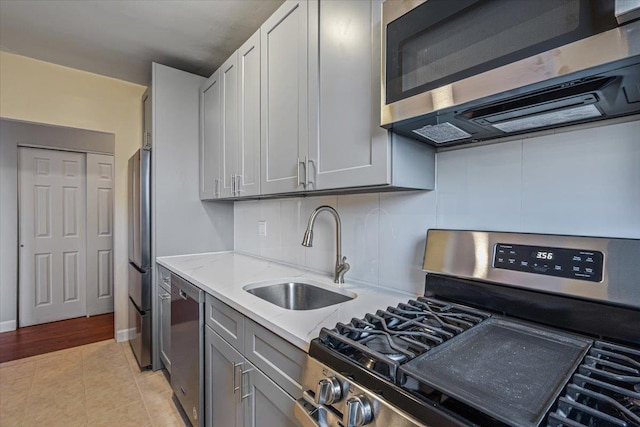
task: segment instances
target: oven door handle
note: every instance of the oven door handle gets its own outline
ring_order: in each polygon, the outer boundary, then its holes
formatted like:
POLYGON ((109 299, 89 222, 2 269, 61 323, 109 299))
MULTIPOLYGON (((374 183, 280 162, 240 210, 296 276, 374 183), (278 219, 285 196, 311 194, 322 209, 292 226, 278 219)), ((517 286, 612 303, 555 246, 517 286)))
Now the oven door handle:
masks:
POLYGON ((307 391, 304 391, 302 397, 297 400, 294 406, 294 415, 302 427, 322 427, 337 426, 341 419, 331 411, 327 410, 323 405, 317 405, 307 391))

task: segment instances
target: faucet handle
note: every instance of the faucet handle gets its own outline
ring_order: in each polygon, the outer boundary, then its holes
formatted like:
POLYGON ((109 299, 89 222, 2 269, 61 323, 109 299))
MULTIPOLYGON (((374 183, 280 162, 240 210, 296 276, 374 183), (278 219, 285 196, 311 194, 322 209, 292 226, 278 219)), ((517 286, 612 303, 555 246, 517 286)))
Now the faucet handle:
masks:
POLYGON ((339 272, 341 275, 342 277, 350 268, 350 264, 346 262, 347 258, 346 256, 343 256, 339 267, 339 272))

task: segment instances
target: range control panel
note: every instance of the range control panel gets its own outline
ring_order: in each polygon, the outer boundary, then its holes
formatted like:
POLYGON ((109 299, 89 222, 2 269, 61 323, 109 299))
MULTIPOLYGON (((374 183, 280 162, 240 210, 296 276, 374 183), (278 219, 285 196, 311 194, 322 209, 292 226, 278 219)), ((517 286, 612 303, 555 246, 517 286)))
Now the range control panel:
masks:
POLYGON ((543 247, 497 243, 494 249, 493 267, 510 270, 582 280, 594 282, 602 282, 604 256, 602 252, 589 250, 543 247))

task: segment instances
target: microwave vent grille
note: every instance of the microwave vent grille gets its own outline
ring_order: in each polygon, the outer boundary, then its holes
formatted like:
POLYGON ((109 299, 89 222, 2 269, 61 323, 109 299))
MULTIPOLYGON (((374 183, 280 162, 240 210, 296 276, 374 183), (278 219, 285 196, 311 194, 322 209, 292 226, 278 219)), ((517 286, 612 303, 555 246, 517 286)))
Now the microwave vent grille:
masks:
POLYGON ((427 125, 412 131, 421 136, 429 139, 437 144, 445 143, 463 139, 471 138, 471 134, 448 122, 444 122, 436 125, 427 125))
POLYGON ((589 104, 567 109, 556 111, 510 120, 491 124, 496 128, 504 132, 516 132, 554 125, 589 119, 602 116, 602 114, 595 105, 589 104))

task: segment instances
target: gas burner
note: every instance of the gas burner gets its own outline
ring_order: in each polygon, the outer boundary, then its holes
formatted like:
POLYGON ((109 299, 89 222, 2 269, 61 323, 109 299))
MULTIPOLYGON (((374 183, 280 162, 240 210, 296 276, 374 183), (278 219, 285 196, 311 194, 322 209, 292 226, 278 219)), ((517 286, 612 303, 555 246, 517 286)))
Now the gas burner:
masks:
POLYGON ((622 425, 640 426, 640 351, 608 343, 596 342, 573 377, 571 383, 567 386, 565 394, 559 398, 556 410, 549 417, 549 425, 553 427, 565 425, 564 421, 568 420, 577 421, 584 425, 622 425))
POLYGON ((328 347, 335 350, 369 370, 394 382, 399 383, 403 380, 397 376, 398 367, 439 345, 490 316, 489 314, 458 305, 441 302, 420 296, 417 300, 412 300, 407 304, 400 304, 396 307, 389 307, 386 311, 378 310, 375 314, 369 313, 362 319, 353 319, 348 324, 338 323, 334 329, 323 329, 320 334, 320 340, 328 347))
POLYGON ((397 362, 402 362, 408 359, 407 355, 409 347, 408 343, 400 341, 391 336, 383 335, 372 336, 361 341, 365 346, 397 362), (399 352, 398 349, 404 349, 405 353, 399 352))

